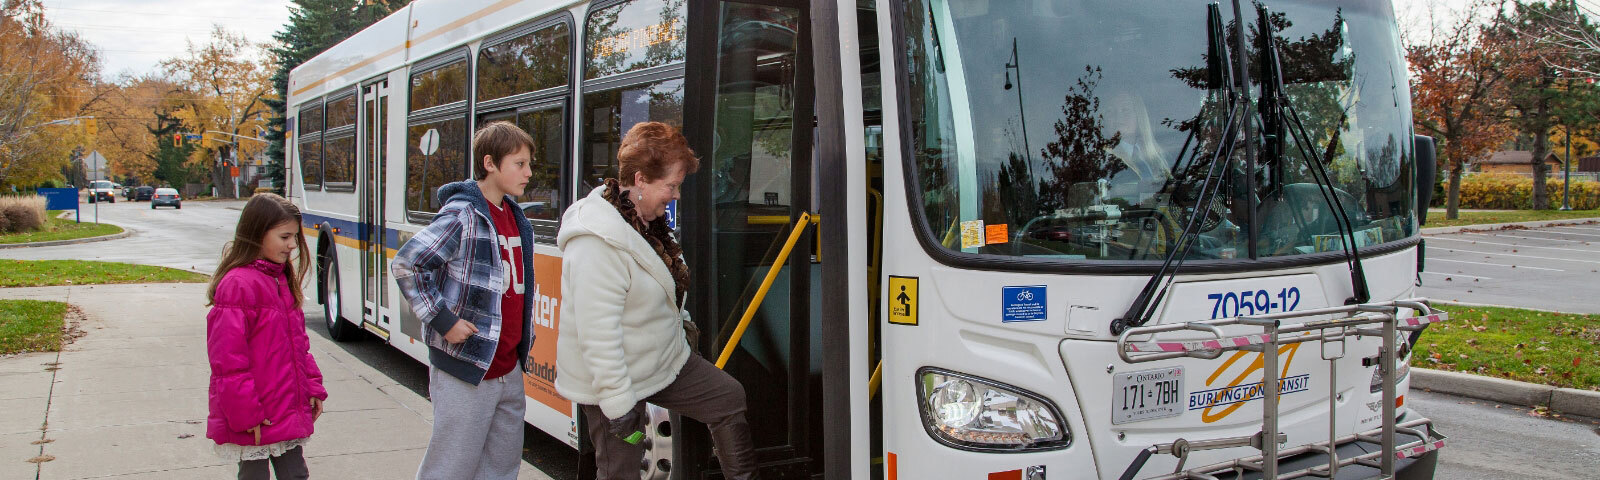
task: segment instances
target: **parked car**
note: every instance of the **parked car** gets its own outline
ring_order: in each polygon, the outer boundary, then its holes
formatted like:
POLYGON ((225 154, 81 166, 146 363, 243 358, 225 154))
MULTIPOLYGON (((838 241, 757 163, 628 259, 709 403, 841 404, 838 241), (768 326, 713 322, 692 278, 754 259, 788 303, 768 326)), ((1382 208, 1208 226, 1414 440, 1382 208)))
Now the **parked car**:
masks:
POLYGON ((101 180, 91 182, 88 192, 88 203, 94 203, 100 200, 104 200, 115 204, 116 191, 113 182, 101 180))
POLYGON ((172 206, 181 210, 181 197, 177 190, 170 188, 157 188, 154 192, 151 202, 151 208, 154 209, 158 206, 172 206))
POLYGON ((131 200, 138 201, 144 201, 151 200, 154 194, 155 188, 148 186, 141 186, 137 187, 134 187, 134 196, 131 200))
POLYGON ((121 186, 122 194, 125 199, 130 201, 134 199, 136 187, 132 186, 121 186))

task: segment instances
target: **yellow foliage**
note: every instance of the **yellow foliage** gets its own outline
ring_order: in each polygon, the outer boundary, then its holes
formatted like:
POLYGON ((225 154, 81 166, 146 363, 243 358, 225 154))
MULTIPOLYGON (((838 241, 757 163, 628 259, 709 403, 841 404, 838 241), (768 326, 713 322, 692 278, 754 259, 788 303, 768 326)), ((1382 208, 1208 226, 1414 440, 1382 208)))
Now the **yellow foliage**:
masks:
POLYGON ((210 166, 218 156, 246 159, 266 150, 266 142, 243 137, 258 137, 258 132, 266 129, 269 109, 264 101, 276 97, 269 79, 274 67, 264 46, 215 26, 206 45, 189 45, 186 55, 163 61, 162 66, 172 77, 178 80, 185 95, 181 104, 173 113, 191 133, 203 135, 200 147, 191 154, 189 164, 210 166))
MULTIPOLYGON (((1531 195, 1533 182, 1531 177, 1509 174, 1479 174, 1463 178, 1460 193, 1460 207, 1480 209, 1532 209, 1531 195)), ((1600 208, 1600 183, 1585 181, 1573 181, 1570 187, 1573 198, 1570 207, 1583 210, 1600 208)), ((1560 206, 1563 182, 1554 178, 1546 181, 1546 190, 1551 206, 1560 206)))
POLYGON ((178 107, 177 84, 159 75, 146 75, 137 77, 125 76, 115 84, 103 85, 104 91, 90 108, 93 115, 97 117, 99 134, 94 137, 95 148, 108 158, 113 175, 131 176, 147 184, 155 181, 156 164, 152 157, 157 149, 157 139, 149 131, 157 126, 157 111, 168 111, 178 107))
POLYGON ((91 100, 93 79, 97 77, 99 66, 93 47, 74 34, 57 30, 45 19, 43 5, 37 0, 14 0, 0 3, 0 185, 30 185, 59 176, 60 169, 67 164, 74 150, 87 145, 91 137, 83 108, 91 100))

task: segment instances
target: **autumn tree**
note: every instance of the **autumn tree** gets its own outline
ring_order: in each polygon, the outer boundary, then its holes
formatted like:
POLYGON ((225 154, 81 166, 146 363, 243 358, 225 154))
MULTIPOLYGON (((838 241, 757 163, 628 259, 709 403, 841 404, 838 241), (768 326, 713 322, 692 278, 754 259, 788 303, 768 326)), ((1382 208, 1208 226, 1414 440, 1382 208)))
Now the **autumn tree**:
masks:
POLYGON ((287 115, 288 81, 290 71, 321 52, 406 5, 410 0, 295 0, 290 8, 290 21, 274 37, 277 43, 270 48, 275 67, 269 78, 274 94, 263 100, 269 110, 264 137, 271 143, 267 146, 268 166, 264 175, 277 181, 277 193, 284 194, 285 127, 287 115))
POLYGON ((1461 181, 1467 160, 1483 157, 1510 138, 1512 132, 1509 126, 1501 121, 1501 114, 1506 108, 1503 87, 1506 72, 1499 64, 1506 60, 1498 54, 1503 50, 1486 47, 1482 42, 1483 19, 1478 8, 1469 9, 1455 24, 1441 29, 1436 26, 1430 30, 1430 39, 1407 46, 1406 55, 1412 70, 1413 121, 1417 129, 1439 140, 1439 165, 1449 174, 1446 198, 1447 219, 1458 219, 1461 181))
POLYGON ((159 74, 147 74, 139 76, 126 75, 113 82, 107 82, 99 87, 104 90, 88 108, 91 115, 97 117, 98 131, 93 147, 107 157, 112 174, 146 184, 156 182, 158 139, 156 132, 161 115, 170 113, 181 106, 181 88, 174 82, 159 74))
POLYGON ((172 79, 178 83, 183 94, 173 116, 192 132, 203 136, 202 148, 191 153, 190 164, 209 166, 210 182, 221 197, 235 194, 230 168, 266 149, 267 141, 259 139, 258 133, 266 129, 268 108, 265 102, 272 93, 269 77, 274 68, 262 46, 252 43, 241 35, 231 33, 220 26, 215 26, 207 43, 203 45, 188 44, 186 55, 162 61, 161 66, 172 79))
POLYGON ((85 107, 92 95, 89 87, 99 71, 99 63, 92 47, 75 34, 57 30, 45 19, 43 4, 37 0, 0 0, 0 186, 31 186, 45 180, 58 177, 63 167, 68 166, 74 151, 80 152, 93 135, 94 122, 86 116, 85 107))
POLYGON ((1084 75, 1077 78, 1064 97, 1061 117, 1052 126, 1057 138, 1046 144, 1039 152, 1045 162, 1045 184, 1041 186, 1041 202, 1047 210, 1089 204, 1088 199, 1069 198, 1075 186, 1110 178, 1128 168, 1128 164, 1112 152, 1122 141, 1123 132, 1117 131, 1108 132, 1100 108, 1100 98, 1094 93, 1103 74, 1099 67, 1086 66, 1084 75))

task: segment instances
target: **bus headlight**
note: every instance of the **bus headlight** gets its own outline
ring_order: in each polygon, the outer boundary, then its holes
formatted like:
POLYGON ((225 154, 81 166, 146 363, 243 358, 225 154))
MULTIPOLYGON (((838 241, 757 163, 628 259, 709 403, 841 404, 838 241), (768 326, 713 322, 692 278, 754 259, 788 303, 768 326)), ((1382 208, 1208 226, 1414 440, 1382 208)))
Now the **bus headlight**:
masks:
POLYGON ((1058 449, 1070 444, 1070 434, 1056 405, 1038 395, 988 379, 928 367, 920 370, 917 377, 919 406, 924 427, 936 440, 953 447, 970 450, 1027 451, 1058 449))

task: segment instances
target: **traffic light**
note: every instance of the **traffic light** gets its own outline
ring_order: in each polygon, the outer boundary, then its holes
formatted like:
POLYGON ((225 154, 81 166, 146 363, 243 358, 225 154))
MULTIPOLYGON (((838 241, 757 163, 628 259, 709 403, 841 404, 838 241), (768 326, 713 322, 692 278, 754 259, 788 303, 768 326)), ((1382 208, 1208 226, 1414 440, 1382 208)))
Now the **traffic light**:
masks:
POLYGON ((183 136, 181 133, 173 133, 173 143, 174 147, 182 148, 183 136))

